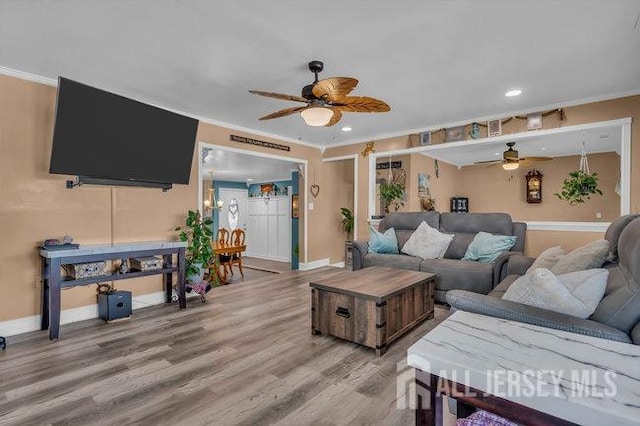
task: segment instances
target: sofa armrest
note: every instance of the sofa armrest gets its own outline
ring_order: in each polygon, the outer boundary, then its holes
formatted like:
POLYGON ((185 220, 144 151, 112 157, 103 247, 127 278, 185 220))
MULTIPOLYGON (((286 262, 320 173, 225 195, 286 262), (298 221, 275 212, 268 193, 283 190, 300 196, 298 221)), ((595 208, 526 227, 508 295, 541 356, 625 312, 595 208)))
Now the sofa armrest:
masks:
POLYGON ((508 270, 507 266, 510 258, 513 256, 521 256, 524 254, 520 252, 513 252, 505 252, 500 254, 493 264, 493 279, 492 288, 495 288, 508 274, 508 270))
POLYGON ((354 271, 359 270, 364 268, 364 257, 368 251, 368 242, 364 241, 353 241, 352 252, 352 262, 354 271))
POLYGON ((555 329, 611 340, 631 343, 629 336, 616 328, 590 320, 576 317, 494 297, 461 290, 452 290, 446 293, 446 301, 453 308, 473 313, 555 329))
POLYGON ((520 253, 520 254, 509 257, 506 266, 506 275, 524 275, 529 268, 534 262, 536 258, 525 256, 520 253))

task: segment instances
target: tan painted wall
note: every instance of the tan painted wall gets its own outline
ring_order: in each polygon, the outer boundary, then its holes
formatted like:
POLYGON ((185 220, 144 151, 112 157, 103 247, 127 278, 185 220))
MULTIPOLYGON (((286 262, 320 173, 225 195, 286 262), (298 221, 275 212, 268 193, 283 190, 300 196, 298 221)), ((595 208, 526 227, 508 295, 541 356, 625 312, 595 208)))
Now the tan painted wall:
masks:
POLYGON ((604 192, 602 196, 594 195, 588 203, 572 206, 552 194, 560 190, 562 183, 570 171, 576 170, 579 166, 580 156, 574 156, 557 158, 551 161, 537 163, 535 169, 542 173, 542 191, 543 201, 538 204, 526 203, 526 174, 532 167, 520 168, 511 173, 504 171, 499 165, 491 167, 482 166, 464 167, 458 173, 458 195, 469 197, 470 211, 477 212, 508 212, 514 219, 538 221, 611 221, 620 216, 620 198, 614 190, 619 171, 620 157, 615 153, 589 155, 588 159, 591 172, 598 172, 600 189, 604 192), (597 211, 603 215, 601 219, 596 218, 597 211))
MULTIPOLYGON (((0 321, 38 315, 40 307, 40 263, 36 248, 45 238, 59 238, 69 233, 81 245, 157 240, 175 239, 174 228, 182 223, 186 210, 197 208, 197 191, 198 185, 196 155, 193 160, 190 185, 175 185, 171 191, 164 193, 156 189, 134 188, 84 187, 67 190, 64 182, 69 177, 48 174, 54 115, 56 88, 11 77, 0 75, 0 211, 0 292, 2 296, 0 304, 0 321)), ((234 134, 284 144, 279 140, 257 136, 201 123, 198 130, 197 140, 215 144, 309 160, 311 176, 314 168, 320 168, 320 150, 292 143, 290 152, 278 151, 229 141, 229 134, 234 134)), ((95 285, 64 290, 62 300, 63 309, 95 304, 95 285)), ((163 288, 160 276, 117 281, 117 288, 130 290, 136 295, 159 291, 163 288)), ((318 243, 324 239, 324 229, 309 227, 309 261, 330 257, 328 250, 318 243)), ((317 202, 317 206, 309 215, 310 223, 326 216, 329 209, 317 202)), ((303 217, 299 228, 303 239, 303 217)))
POLYGON ((541 252, 550 247, 555 246, 562 246, 565 250, 570 251, 593 241, 604 238, 604 234, 595 232, 573 232, 551 231, 528 231, 525 246, 525 252, 528 256, 537 257, 541 252))
POLYGON ((345 261, 345 242, 348 236, 341 228, 342 217, 340 207, 347 207, 353 211, 354 204, 353 199, 354 177, 354 169, 353 160, 342 160, 342 161, 323 163, 323 184, 315 205, 326 204, 326 214, 320 223, 314 222, 313 227, 319 227, 323 230, 321 240, 317 240, 319 244, 327 249, 327 256, 332 264, 345 261))

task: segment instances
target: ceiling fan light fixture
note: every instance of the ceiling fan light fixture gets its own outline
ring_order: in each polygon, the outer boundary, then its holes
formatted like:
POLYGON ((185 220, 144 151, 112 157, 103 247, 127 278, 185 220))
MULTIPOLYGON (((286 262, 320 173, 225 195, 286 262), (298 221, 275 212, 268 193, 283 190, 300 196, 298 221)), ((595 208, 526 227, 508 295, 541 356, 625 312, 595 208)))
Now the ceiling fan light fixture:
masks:
POLYGON ((519 167, 519 163, 518 161, 514 161, 514 162, 509 161, 502 164, 503 169, 508 171, 512 171, 518 169, 519 167))
POLYGON ((310 126, 324 126, 329 123, 334 114, 332 109, 324 107, 311 107, 304 110, 300 113, 306 124, 310 126))

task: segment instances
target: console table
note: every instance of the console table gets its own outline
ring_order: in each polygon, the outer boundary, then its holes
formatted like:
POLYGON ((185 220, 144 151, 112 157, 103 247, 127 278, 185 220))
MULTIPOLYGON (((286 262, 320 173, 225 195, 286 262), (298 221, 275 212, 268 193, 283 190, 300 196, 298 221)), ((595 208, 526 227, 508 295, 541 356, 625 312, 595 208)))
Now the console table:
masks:
POLYGON ((640 346, 613 341, 465 312, 457 311, 408 349, 407 363, 416 369, 417 407, 416 424, 433 424, 440 420, 441 394, 447 394, 456 400, 465 412, 470 407, 481 408, 525 425, 569 424, 592 425, 640 425, 640 346))
POLYGON ((106 245, 90 245, 68 250, 47 250, 41 249, 39 253, 42 259, 42 297, 41 330, 49 329, 50 340, 57 339, 59 335, 61 300, 61 289, 98 283, 158 274, 162 274, 165 293, 165 303, 171 303, 171 299, 173 283, 172 274, 177 271, 177 279, 179 302, 180 309, 186 309, 185 258, 186 242, 165 241, 147 242, 106 245), (135 257, 155 256, 160 254, 163 258, 163 269, 148 271, 136 271, 76 279, 65 279, 62 275, 62 265, 103 261, 135 257), (177 260, 174 267, 172 257, 177 254, 177 260))

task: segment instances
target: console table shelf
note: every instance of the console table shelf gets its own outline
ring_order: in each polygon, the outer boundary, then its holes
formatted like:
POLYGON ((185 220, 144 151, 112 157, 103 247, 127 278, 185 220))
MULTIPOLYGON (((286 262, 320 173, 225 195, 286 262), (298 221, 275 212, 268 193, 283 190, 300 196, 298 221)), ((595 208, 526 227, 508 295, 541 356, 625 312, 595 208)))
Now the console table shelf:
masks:
POLYGON ((106 275, 70 280, 61 280, 61 288, 67 288, 98 283, 104 281, 114 281, 159 274, 164 273, 169 273, 178 272, 178 267, 171 267, 149 271, 135 271, 124 273, 117 273, 106 275))
POLYGON ((173 284, 173 273, 177 273, 177 285, 179 305, 180 309, 186 308, 185 260, 186 242, 148 242, 107 245, 85 246, 77 249, 48 251, 43 249, 39 251, 42 262, 42 305, 41 330, 49 329, 49 336, 51 340, 59 338, 61 295, 62 289, 99 283, 153 275, 162 275, 165 292, 165 303, 171 303, 173 284), (62 276, 62 265, 94 262, 136 257, 158 256, 162 255, 164 268, 150 271, 137 271, 66 280, 62 276), (175 267, 172 259, 176 255, 175 267))

